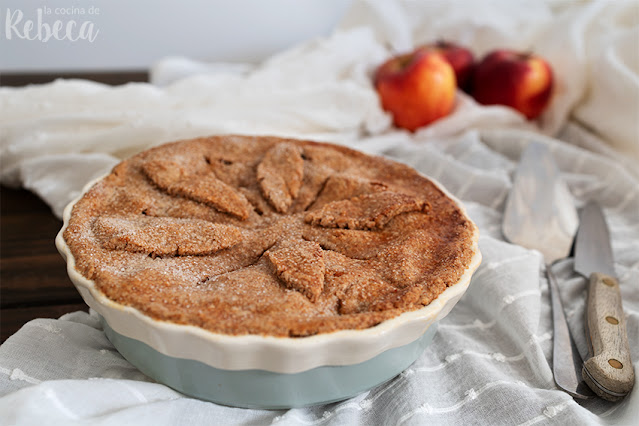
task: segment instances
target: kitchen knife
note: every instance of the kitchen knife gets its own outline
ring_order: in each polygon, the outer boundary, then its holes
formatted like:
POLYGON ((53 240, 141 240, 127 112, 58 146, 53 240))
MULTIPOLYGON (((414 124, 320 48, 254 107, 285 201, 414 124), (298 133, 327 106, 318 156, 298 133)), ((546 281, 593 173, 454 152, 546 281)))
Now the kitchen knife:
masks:
POLYGON ((630 351, 618 280, 615 275, 612 252, 608 228, 601 209, 596 203, 590 202, 583 208, 575 244, 575 271, 589 279, 585 316, 585 325, 589 351, 588 357, 584 362, 582 371, 583 379, 596 394, 605 399, 613 401, 619 400, 629 393, 634 383, 634 370, 630 356, 630 351))
POLYGON ((531 142, 522 154, 507 201, 503 217, 502 230, 506 239, 521 246, 538 250, 544 257, 552 306, 553 328, 553 375, 556 385, 577 399, 592 399, 595 395, 582 378, 582 359, 571 335, 565 315, 559 291, 558 282, 553 273, 552 263, 568 256, 578 227, 578 216, 573 199, 548 148, 541 143, 531 142))

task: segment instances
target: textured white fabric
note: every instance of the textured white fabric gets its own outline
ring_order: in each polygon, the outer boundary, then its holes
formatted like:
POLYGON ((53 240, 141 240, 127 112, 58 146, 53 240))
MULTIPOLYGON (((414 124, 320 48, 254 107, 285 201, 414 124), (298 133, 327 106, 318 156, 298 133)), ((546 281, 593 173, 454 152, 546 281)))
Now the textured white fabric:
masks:
MULTIPOLYGON (((274 411, 234 409, 186 397, 145 377, 116 352, 94 317, 78 311, 56 320, 41 319, 30 322, 0 347, 0 424, 346 424, 632 424, 639 418, 639 391, 617 404, 596 400, 578 403, 553 385, 551 366, 552 325, 546 280, 540 275, 540 254, 504 242, 500 229, 504 201, 511 184, 511 174, 524 147, 533 139, 549 145, 579 206, 591 198, 603 205, 611 230, 616 270, 619 275, 633 359, 639 360, 639 188, 637 168, 637 123, 632 114, 637 98, 637 60, 633 59, 632 34, 638 29, 637 3, 563 2, 519 4, 496 2, 377 2, 357 3, 336 34, 326 39, 312 41, 275 56, 259 66, 192 67, 194 71, 207 73, 173 81, 172 75, 184 77, 186 61, 165 60, 154 74, 166 87, 137 83, 115 88, 82 81, 64 81, 23 89, 0 88, 0 147, 2 155, 1 182, 26 186, 41 195, 57 214, 91 177, 107 172, 118 160, 155 144, 183 137, 226 132, 285 135, 333 141, 403 161, 438 180, 462 201, 480 228, 483 262, 463 299, 442 322, 433 343, 415 363, 399 377, 350 400, 314 408, 274 411), (552 107, 538 123, 528 121, 505 107, 481 107, 460 92, 454 114, 412 135, 392 128, 370 85, 370 71, 394 49, 402 49, 439 37, 459 40, 482 52, 499 45, 533 49, 552 59, 560 85, 552 107)), ((584 352, 583 324, 584 280, 573 273, 570 258, 557 267, 570 324, 584 352)))

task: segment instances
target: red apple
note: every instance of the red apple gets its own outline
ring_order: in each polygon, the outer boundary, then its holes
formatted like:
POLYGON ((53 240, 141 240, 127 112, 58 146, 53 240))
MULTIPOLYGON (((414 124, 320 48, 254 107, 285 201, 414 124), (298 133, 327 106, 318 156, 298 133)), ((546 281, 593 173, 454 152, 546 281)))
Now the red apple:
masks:
POLYGON ((423 50, 418 50, 412 53, 397 56, 390 59, 378 67, 374 79, 374 84, 380 98, 382 107, 393 115, 395 125, 413 131, 449 114, 453 108, 455 99, 456 85, 455 75, 453 69, 446 59, 438 52, 423 50))
POLYGON ((486 105, 498 104, 509 106, 519 111, 529 119, 537 118, 544 110, 550 102, 553 85, 553 74, 550 65, 541 57, 528 53, 521 53, 509 50, 496 50, 486 55, 477 66, 474 73, 472 95, 480 103, 486 105))
POLYGON ((455 73, 458 87, 464 90, 468 90, 475 64, 474 54, 467 48, 448 41, 437 41, 436 43, 423 46, 420 49, 432 50, 441 53, 448 61, 451 65, 455 73))

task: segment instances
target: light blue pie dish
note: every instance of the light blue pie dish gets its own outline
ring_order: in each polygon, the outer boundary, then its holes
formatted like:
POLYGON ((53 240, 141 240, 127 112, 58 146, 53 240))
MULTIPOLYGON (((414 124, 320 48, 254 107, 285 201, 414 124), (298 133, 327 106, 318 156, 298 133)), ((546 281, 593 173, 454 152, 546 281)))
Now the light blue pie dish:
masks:
MULTIPOLYGON (((230 406, 274 409, 306 406, 342 400, 363 392, 394 377, 411 365, 431 342, 436 331, 437 322, 447 315, 468 288, 472 275, 481 262, 481 254, 478 248, 478 231, 474 233, 473 245, 474 255, 458 283, 448 288, 426 307, 405 313, 367 329, 359 330, 344 330, 307 337, 279 337, 256 335, 229 335, 214 333, 198 327, 153 319, 134 308, 114 302, 98 290, 94 282, 82 276, 75 268, 75 261, 63 237, 75 201, 64 211, 64 224, 56 239, 56 246, 67 263, 68 275, 87 304, 99 314, 107 337, 124 357, 146 375, 187 395, 230 406)), ((87 191, 95 182, 91 182, 83 192, 87 191)))
POLYGON ((341 366, 322 366, 297 373, 280 373, 257 369, 241 370, 229 370, 219 369, 195 360, 167 356, 140 341, 125 336, 116 332, 102 319, 105 332, 108 338, 124 357, 148 376, 185 394, 225 405, 247 408, 261 408, 274 409, 306 406, 337 401, 354 396, 394 377, 410 366, 430 343, 436 331, 436 323, 429 327, 423 335, 411 343, 387 350, 369 360, 356 364, 341 366))

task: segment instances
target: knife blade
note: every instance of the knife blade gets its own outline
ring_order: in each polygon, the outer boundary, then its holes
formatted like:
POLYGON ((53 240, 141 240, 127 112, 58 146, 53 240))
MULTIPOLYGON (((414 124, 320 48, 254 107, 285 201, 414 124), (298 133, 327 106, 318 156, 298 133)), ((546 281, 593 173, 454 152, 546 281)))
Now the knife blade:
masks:
POLYGON ((613 401, 619 400, 629 393, 634 383, 634 369, 632 365, 619 284, 615 274, 613 258, 608 227, 600 206, 590 201, 583 209, 575 243, 575 271, 589 279, 585 316, 586 333, 589 351, 588 357, 584 362, 582 370, 583 379, 596 394, 605 399, 613 401))

